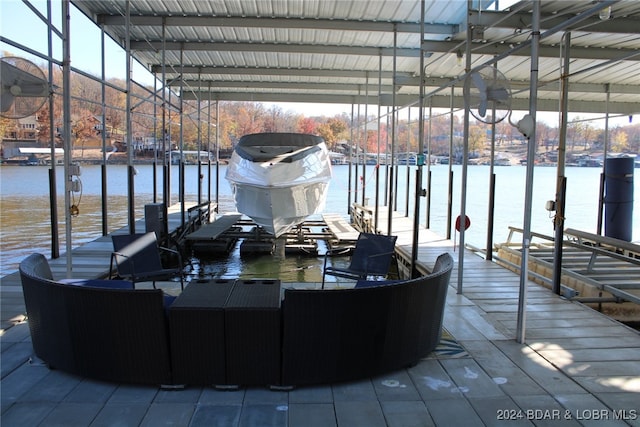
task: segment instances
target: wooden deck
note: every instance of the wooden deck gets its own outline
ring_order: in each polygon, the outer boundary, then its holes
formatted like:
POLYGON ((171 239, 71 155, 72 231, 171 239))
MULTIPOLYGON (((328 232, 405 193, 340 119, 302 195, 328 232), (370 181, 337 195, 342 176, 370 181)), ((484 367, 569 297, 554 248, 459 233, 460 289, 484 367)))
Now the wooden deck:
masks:
POLYGON ((357 241, 359 233, 347 220, 346 218, 339 214, 335 213, 327 213, 322 215, 323 220, 325 221, 329 230, 335 237, 337 243, 353 242, 357 241))
POLYGON ((185 240, 194 241, 211 241, 217 239, 221 235, 232 227, 242 216, 241 214, 227 214, 214 219, 216 220, 202 226, 197 230, 187 235, 185 240))
MULTIPOLYGON (((349 426, 480 426, 485 425, 640 426, 640 333, 574 301, 569 301, 534 283, 527 284, 525 345, 515 342, 519 284, 518 275, 467 250, 464 256, 463 293, 456 293, 458 269, 454 268, 443 325, 466 351, 453 355, 428 357, 415 366, 382 376, 349 383, 300 388, 289 392, 253 388, 223 392, 207 387, 192 387, 178 391, 97 382, 64 374, 27 361, 32 353, 27 324, 19 321, 24 311, 19 280, 15 274, 2 278, 2 416, 2 426, 53 425, 227 426, 349 426)), ((424 229, 419 234, 419 263, 428 270, 441 252, 453 253, 454 243, 424 229)), ((106 244, 98 239, 94 247, 95 257, 74 254, 74 273, 99 274, 105 266, 96 260, 106 244)), ((399 251, 405 255, 411 252, 411 219, 398 216, 392 220, 392 234, 398 235, 399 251)))

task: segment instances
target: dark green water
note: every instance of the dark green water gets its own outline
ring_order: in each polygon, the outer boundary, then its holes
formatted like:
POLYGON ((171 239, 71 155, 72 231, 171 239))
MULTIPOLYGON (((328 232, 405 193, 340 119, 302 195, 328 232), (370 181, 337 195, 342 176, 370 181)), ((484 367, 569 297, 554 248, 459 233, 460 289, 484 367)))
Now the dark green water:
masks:
MULTIPOLYGON (((51 256, 51 229, 49 208, 48 167, 1 166, 0 174, 0 276, 16 271, 19 262, 29 253, 38 252, 51 256)), ((565 226, 595 233, 597 221, 597 209, 600 168, 567 168, 567 209, 565 226)), ((505 241, 508 234, 508 226, 522 227, 525 168, 517 166, 495 168, 496 184, 495 216, 493 242, 505 241)), ((83 194, 79 203, 80 215, 72 219, 72 247, 97 239, 102 233, 101 204, 101 167, 94 165, 82 166, 83 194)), ((321 268, 303 257, 282 261, 259 257, 251 262, 231 257, 227 265, 214 262, 211 266, 203 265, 211 274, 234 275, 238 272, 256 277, 262 275, 272 277, 278 272, 296 281, 301 277, 315 282, 321 268)), ((471 219, 471 227, 465 232, 465 243, 485 247, 487 230, 489 168, 484 166, 468 167, 468 184, 466 212, 471 219)), ((555 199, 556 168, 542 167, 535 169, 532 208, 532 231, 553 236, 553 222, 544 208, 545 201, 555 199)), ((127 225, 127 168, 123 165, 108 165, 108 231, 112 232, 127 225)), ((449 167, 444 164, 431 167, 432 183, 430 229, 439 235, 446 236, 449 167)), ((325 212, 346 214, 349 194, 349 166, 335 166, 333 170, 334 177, 330 185, 325 212)), ((153 201, 153 166, 136 164, 135 187, 136 217, 142 220, 144 205, 153 201)), ((409 216, 413 213, 413 181, 407 190, 405 166, 400 166, 397 209, 401 214, 406 213, 405 202, 409 192, 409 216)), ((359 203, 364 191, 362 183, 367 182, 366 196, 373 205, 375 168, 368 166, 365 170, 359 169, 357 194, 359 203)), ((230 188, 225 178, 223 165, 220 169, 220 213, 235 211, 230 188)), ((197 198, 198 175, 196 166, 187 166, 185 174, 186 202, 195 202, 197 198)), ((640 241, 640 174, 635 173, 633 240, 640 241)), ((65 251, 64 197, 58 197, 60 253, 65 251)), ((454 220, 459 211, 460 166, 453 166, 454 183, 453 210, 454 220)), ((172 204, 177 202, 178 168, 172 168, 172 204)), ((57 168, 58 195, 64 195, 63 169, 57 168)), ((381 171, 380 195, 384 195, 385 173, 381 171)), ((211 178, 211 195, 215 198, 215 179, 211 178)), ((425 214, 426 199, 422 198, 421 216, 425 214)), ((160 167, 155 177, 160 182, 162 173, 160 167)), ((204 183, 209 182, 209 173, 205 171, 204 183)), ((353 201, 356 195, 354 190, 349 200, 353 201)), ((209 193, 203 188, 204 197, 209 193)), ((419 223, 425 224, 424 216, 419 223)))

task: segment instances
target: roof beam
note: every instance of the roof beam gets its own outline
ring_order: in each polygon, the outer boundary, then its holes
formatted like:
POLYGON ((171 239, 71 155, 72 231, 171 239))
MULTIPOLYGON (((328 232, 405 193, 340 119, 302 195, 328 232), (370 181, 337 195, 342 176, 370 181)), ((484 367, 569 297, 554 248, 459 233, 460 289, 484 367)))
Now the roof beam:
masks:
MULTIPOLYGON (((280 83, 285 87, 289 83, 264 82, 241 80, 222 82, 205 74, 215 74, 273 76, 287 75, 293 77, 346 77, 366 79, 366 71, 330 70, 269 69, 202 67, 206 68, 214 68, 214 70, 201 70, 202 80, 185 80, 184 82, 192 86, 205 86, 210 81, 213 87, 262 87, 277 88, 280 83)), ((569 91, 576 93, 607 93, 607 84, 593 83, 583 83, 569 82, 569 91)), ((397 73, 395 81, 397 87, 418 87, 421 78, 414 76, 410 73, 397 73)), ((609 94, 640 94, 640 86, 617 84, 609 84, 609 94)), ((451 78, 427 77, 424 84, 430 88, 445 87, 451 82, 451 78)), ((540 81, 538 85, 541 91, 560 91, 560 81, 540 81)), ((326 85, 325 89, 335 86, 337 90, 351 90, 355 87, 365 85, 367 81, 363 79, 361 83, 334 84, 326 85)), ((528 91, 530 84, 524 81, 510 81, 511 89, 515 92, 528 91)), ((184 74, 197 74, 200 67, 183 67, 184 74)), ((292 83, 293 87, 300 85, 300 89, 309 88, 317 83, 292 83)), ((383 72, 383 80, 392 78, 392 72, 383 72)), ((371 71, 369 76, 377 78, 378 72, 371 71)), ((174 80, 171 86, 179 86, 179 80, 174 80)), ((391 87, 386 85, 382 92, 389 92, 391 87)), ((377 84, 369 85, 376 92, 377 84)), ((160 65, 153 68, 160 70, 160 65)))
MULTIPOLYGON (((420 22, 359 21, 339 19, 313 19, 291 18, 257 17, 249 17, 189 16, 131 16, 131 26, 155 26, 160 27, 164 24, 168 27, 223 27, 246 28, 272 28, 276 29, 291 28, 317 30, 378 32, 420 33, 420 22)), ((429 34, 452 35, 459 31, 459 24, 425 23, 425 32, 429 34)), ((98 15, 97 23, 103 23, 107 26, 125 26, 125 17, 113 15, 98 15)))
MULTIPOLYGON (((280 89, 303 90, 334 91, 346 91, 353 92, 364 91, 365 83, 326 83, 304 82, 260 81, 218 81, 190 80, 184 80, 183 83, 186 87, 197 87, 205 89, 210 82, 212 89, 221 88, 227 88, 280 89)), ((382 85, 382 92, 388 92, 393 90, 393 85, 382 85)), ((170 85, 176 87, 180 86, 180 80, 175 80, 170 85)), ((378 84, 372 85, 371 91, 378 92, 378 84)))
MULTIPOLYGON (((238 75, 279 76, 329 77, 346 78, 366 78, 368 72, 370 78, 377 78, 379 74, 378 70, 353 70, 331 69, 312 69, 290 68, 239 67, 233 66, 200 66, 194 65, 182 66, 178 64, 167 64, 166 69, 173 69, 182 71, 185 74, 191 74, 238 75)), ((401 72, 397 72, 395 76, 407 79, 413 77, 413 73, 401 72)), ((151 72, 156 73, 162 73, 162 64, 156 64, 151 66, 151 72)), ((392 78, 394 72, 390 71, 382 71, 381 76, 383 79, 392 78)))
POLYGON ((269 43, 239 43, 183 41, 179 42, 164 42, 160 40, 130 42, 131 50, 140 51, 152 50, 159 53, 164 48, 168 51, 201 51, 266 52, 312 54, 345 55, 384 56, 393 56, 395 51, 397 57, 420 57, 420 48, 401 47, 396 49, 392 47, 375 47, 301 44, 269 43))
MULTIPOLYGON (((269 102, 291 102, 314 103, 349 104, 364 103, 366 98, 371 105, 376 105, 379 101, 381 106, 392 106, 391 102, 392 96, 388 94, 383 94, 379 97, 374 95, 366 95, 312 93, 261 92, 249 91, 244 92, 218 91, 199 91, 185 92, 183 96, 184 100, 207 99, 229 101, 269 102)), ((601 114, 605 109, 605 101, 574 101, 569 101, 569 110, 574 113, 590 113, 601 114)), ((640 105, 636 103, 610 102, 608 106, 610 114, 621 114, 628 115, 637 114, 640 110, 640 105)), ((538 99, 538 111, 558 111, 558 99, 538 99)), ((451 105, 449 95, 431 96, 431 107, 449 109, 451 105)), ((405 106, 417 103, 419 95, 395 94, 396 106, 405 106)), ((514 99, 512 101, 512 111, 529 111, 529 99, 514 99)), ((462 96, 454 97, 454 109, 464 108, 464 101, 462 96)))
MULTIPOLYGON (((571 59, 609 60, 618 60, 640 61, 640 51, 633 49, 629 49, 605 47, 599 48, 575 46, 571 46, 571 59)), ((449 53, 464 49, 465 41, 424 41, 422 44, 425 52, 432 52, 449 53)), ((471 49, 472 54, 494 56, 505 54, 514 48, 506 44, 482 43, 472 43, 471 49)), ((540 45, 539 52, 540 57, 559 58, 559 46, 540 45)), ((530 46, 510 53, 509 55, 530 57, 530 46)))
MULTIPOLYGON (((583 83, 569 82, 569 92, 578 93, 598 93, 607 94, 607 84, 603 83, 583 83)), ((636 86, 619 84, 609 84, 609 93, 614 94, 640 94, 640 86, 636 86)), ((559 92, 561 88, 561 81, 538 81, 539 90, 546 91, 559 92)), ((425 79, 425 85, 429 87, 442 87, 446 86, 451 82, 451 78, 444 78, 430 77, 425 79)), ((516 92, 528 91, 530 87, 530 83, 525 81, 520 81, 510 80, 511 91, 516 92)), ((396 84, 406 86, 418 86, 420 80, 418 76, 409 78, 396 79, 396 84)), ((463 85, 460 82, 458 86, 463 85)))
MULTIPOLYGON (((476 11, 470 12, 469 18, 469 22, 473 25, 491 28, 512 28, 520 30, 531 28, 532 18, 532 14, 528 12, 518 12, 516 13, 484 10, 480 12, 476 11)), ((637 34, 638 28, 640 28, 640 20, 633 17, 617 17, 607 20, 602 20, 595 16, 586 19, 577 24, 567 27, 564 31, 578 31, 583 30, 592 33, 637 34)), ((549 29, 560 25, 567 20, 567 15, 550 15, 548 14, 541 17, 541 25, 542 29, 549 29)))

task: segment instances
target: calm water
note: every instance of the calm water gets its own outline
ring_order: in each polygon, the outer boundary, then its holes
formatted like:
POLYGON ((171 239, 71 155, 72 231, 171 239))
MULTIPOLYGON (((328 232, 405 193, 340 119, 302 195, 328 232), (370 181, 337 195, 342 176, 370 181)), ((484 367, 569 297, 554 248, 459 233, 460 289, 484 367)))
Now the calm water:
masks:
MULTIPOLYGON (((1 166, 0 170, 1 216, 0 233, 0 274, 4 275, 15 271, 20 260, 33 251, 39 251, 50 257, 51 245, 48 194, 48 167, 1 166)), ((284 262, 274 263, 270 256, 248 261, 239 259, 236 252, 233 262, 226 260, 210 260, 198 267, 203 274, 221 276, 270 277, 287 275, 287 280, 300 281, 318 281, 322 270, 316 258, 288 256, 284 262)), ((591 232, 596 232, 598 192, 601 169, 597 168, 567 168, 567 208, 565 226, 591 232)), ((496 215, 493 240, 499 243, 507 238, 509 226, 522 227, 524 214, 525 166, 495 167, 496 179, 496 215)), ((76 246, 99 237, 101 233, 101 201, 100 166, 82 166, 83 195, 79 201, 80 215, 72 220, 72 244, 76 246)), ((465 234, 465 242, 480 247, 486 246, 488 206, 489 166, 469 166, 468 171, 468 183, 466 211, 471 220, 471 226, 465 234)), ((531 230, 553 236, 553 223, 544 207, 546 201, 555 198, 556 168, 538 167, 534 173, 534 188, 531 230)), ((108 172, 109 211, 108 228, 112 231, 127 225, 127 182, 126 165, 109 165, 108 172)), ((447 210, 448 165, 432 165, 431 229, 442 236, 446 236, 447 210)), ((348 166, 335 166, 325 211, 346 214, 348 203, 348 166)), ((144 218, 144 204, 153 202, 153 177, 151 165, 136 165, 135 187, 137 217, 144 218)), ((225 166, 220 166, 220 213, 234 211, 230 187, 224 178, 225 166)), ((57 186, 60 195, 58 203, 60 225, 61 253, 65 250, 63 170, 58 168, 57 186)), ((186 166, 186 201, 197 201, 197 166, 186 166)), ((405 214, 407 178, 406 167, 400 166, 399 171, 398 198, 398 211, 405 214)), ((367 186, 365 194, 372 205, 374 197, 374 167, 368 165, 364 172, 360 166, 358 175, 364 176, 367 186)), ((459 215, 461 166, 453 166, 454 180, 453 217, 459 215)), ((640 212, 640 181, 636 172, 634 186, 634 213, 640 212)), ((178 201, 178 168, 172 168, 172 204, 178 201)), ((640 241, 640 222, 636 213, 633 220, 633 241, 640 241)), ((413 167, 410 174, 410 200, 409 213, 413 214, 413 184, 415 173, 413 167)), ((215 166, 213 169, 211 196, 215 198, 215 166)), ((421 225, 425 222, 424 198, 422 198, 421 225)), ((203 166, 205 187, 208 180, 208 170, 203 166)), ((357 201, 361 201, 363 188, 359 185, 357 201)), ((380 195, 384 194, 384 182, 380 182, 380 195)), ((385 171, 381 169, 381 181, 384 181, 385 171)), ((161 169, 157 177, 161 181, 161 169)))

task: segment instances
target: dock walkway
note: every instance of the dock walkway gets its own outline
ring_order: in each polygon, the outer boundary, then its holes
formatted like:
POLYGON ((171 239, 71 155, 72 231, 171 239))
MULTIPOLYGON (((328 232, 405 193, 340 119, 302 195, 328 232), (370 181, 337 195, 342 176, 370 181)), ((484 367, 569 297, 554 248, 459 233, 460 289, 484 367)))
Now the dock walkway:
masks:
POLYGON ((359 233, 344 217, 336 213, 327 213, 321 215, 331 233, 333 234, 337 243, 351 242, 352 243, 357 241, 359 233))
POLYGON ((185 240, 198 242, 205 241, 213 241, 220 237, 225 232, 229 230, 242 216, 241 214, 226 214, 217 218, 213 221, 200 227, 199 229, 187 235, 185 240))
MULTIPOLYGON (((640 333, 579 303, 561 298, 541 286, 531 283, 527 284, 526 319, 526 344, 515 342, 519 283, 518 275, 469 251, 465 251, 462 294, 456 294, 458 268, 454 267, 445 313, 444 326, 463 350, 426 358, 415 366, 378 377, 353 382, 300 388, 288 392, 254 388, 220 392, 208 387, 189 387, 183 390, 165 390, 152 387, 105 383, 69 375, 27 361, 32 353, 27 323, 19 321, 24 311, 18 274, 2 277, 2 319, 11 319, 8 326, 3 320, 1 377, 2 403, 1 426, 97 426, 116 425, 139 426, 277 426, 302 427, 453 426, 535 425, 572 426, 640 426, 640 333)), ((420 232, 418 259, 422 266, 430 268, 440 252, 454 252, 454 243, 422 228, 420 232)), ((410 254, 412 219, 398 216, 392 220, 392 234, 398 235, 398 247, 402 254, 410 254)), ((74 272, 100 274, 95 264, 74 254, 74 272)), ((96 254, 107 245, 99 239, 94 245, 96 254)))

